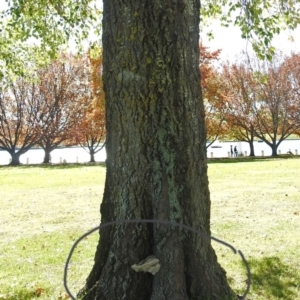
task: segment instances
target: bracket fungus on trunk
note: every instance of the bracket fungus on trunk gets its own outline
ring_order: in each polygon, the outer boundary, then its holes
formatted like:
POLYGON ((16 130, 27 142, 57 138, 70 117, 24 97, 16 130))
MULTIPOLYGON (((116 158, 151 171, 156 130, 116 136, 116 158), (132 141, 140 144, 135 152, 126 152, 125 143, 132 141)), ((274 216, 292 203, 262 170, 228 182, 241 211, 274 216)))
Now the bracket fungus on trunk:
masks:
POLYGON ((131 268, 136 272, 148 272, 154 275, 159 271, 161 266, 159 263, 159 258, 158 260, 155 256, 151 255, 152 256, 149 256, 145 259, 140 262, 140 263, 132 265, 131 268))

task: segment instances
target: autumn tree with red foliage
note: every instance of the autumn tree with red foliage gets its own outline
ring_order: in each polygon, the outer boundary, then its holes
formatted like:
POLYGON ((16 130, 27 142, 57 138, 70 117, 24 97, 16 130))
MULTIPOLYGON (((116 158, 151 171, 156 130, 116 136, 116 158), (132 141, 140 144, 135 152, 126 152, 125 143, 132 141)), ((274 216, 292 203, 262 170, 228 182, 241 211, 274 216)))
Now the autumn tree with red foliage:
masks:
POLYGON ((47 118, 44 123, 39 121, 45 109, 45 105, 39 95, 38 86, 34 80, 30 81, 23 78, 19 78, 15 82, 11 82, 9 85, 1 87, 0 94, 0 149, 5 150, 11 155, 11 161, 10 165, 20 165, 20 156, 25 153, 36 144, 37 144, 41 137, 41 132, 47 124, 47 118))
POLYGON ((259 138, 272 148, 272 156, 276 156, 278 147, 282 141, 299 130, 300 126, 300 119, 299 74, 299 67, 297 64, 296 55, 289 57, 283 57, 276 55, 272 61, 261 61, 256 58, 251 58, 247 57, 241 62, 236 64, 223 66, 223 77, 230 91, 230 96, 227 101, 228 111, 226 120, 231 127, 230 134, 234 137, 239 140, 248 142, 250 146, 250 156, 254 156, 254 149, 253 145, 254 137, 259 138))
POLYGON ((255 135, 266 143, 272 150, 272 156, 277 156, 277 149, 281 142, 291 135, 299 131, 300 125, 300 103, 298 79, 299 73, 298 74, 299 67, 294 60, 295 56, 291 57, 283 57, 279 54, 274 57, 272 61, 262 61, 254 60, 251 65, 249 64, 249 68, 252 68, 257 83, 253 91, 255 102, 255 110, 257 125, 255 128, 255 135))
MULTIPOLYGON (((291 119, 298 120, 300 119, 300 104, 299 106, 300 100, 299 102, 300 96, 300 54, 298 53, 293 53, 288 57, 286 58, 283 64, 285 68, 289 70, 289 74, 288 79, 290 83, 290 87, 293 93, 293 97, 290 101, 289 113, 291 119)), ((295 134, 300 136, 300 125, 299 127, 295 129, 295 134)))
POLYGON ((86 62, 89 66, 90 73, 89 80, 89 87, 90 95, 85 99, 86 103, 82 118, 73 129, 72 138, 75 143, 78 144, 90 154, 90 162, 95 162, 95 154, 103 148, 105 144, 106 131, 105 122, 105 113, 104 94, 102 82, 102 55, 100 51, 96 56, 89 54, 86 62))
POLYGON ((228 93, 226 107, 227 105, 226 118, 226 122, 229 128, 227 135, 227 137, 241 141, 244 141, 248 143, 250 148, 250 156, 255 156, 254 148, 255 128, 256 124, 255 101, 253 98, 253 89, 256 84, 252 73, 245 64, 241 63, 239 64, 228 64, 223 66, 222 75, 223 81, 227 87, 228 93))
POLYGON ((225 103, 226 96, 226 92, 224 89, 221 78, 213 63, 217 61, 219 57, 221 50, 211 51, 200 42, 200 62, 201 84, 204 105, 205 107, 205 119, 207 134, 206 141, 207 139, 207 148, 226 132, 227 128, 224 117, 224 113, 226 109, 225 103))
POLYGON ((53 62, 45 69, 38 71, 38 75, 40 80, 39 85, 39 92, 40 96, 47 107, 40 121, 44 123, 47 119, 47 125, 41 133, 41 138, 38 144, 45 150, 44 163, 50 163, 50 153, 61 144, 69 139, 70 134, 72 130, 83 117, 86 104, 86 99, 89 95, 89 85, 88 80, 89 74, 83 57, 77 58, 71 55, 62 55, 59 59, 53 62))

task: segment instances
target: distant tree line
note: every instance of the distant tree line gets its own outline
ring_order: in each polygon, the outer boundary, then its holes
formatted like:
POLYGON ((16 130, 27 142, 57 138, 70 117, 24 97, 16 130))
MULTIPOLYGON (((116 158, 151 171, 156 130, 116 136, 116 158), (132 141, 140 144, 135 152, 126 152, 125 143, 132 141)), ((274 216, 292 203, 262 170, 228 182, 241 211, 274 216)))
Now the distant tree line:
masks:
MULTIPOLYGON (((43 163, 49 163, 52 151, 61 145, 66 146, 81 145, 90 155, 90 161, 95 162, 94 155, 101 150, 105 142, 106 133, 105 124, 105 98, 102 83, 102 58, 101 53, 94 57, 88 54, 80 56, 76 56, 69 54, 61 54, 59 58, 44 68, 35 70, 31 65, 31 77, 20 77, 13 81, 7 83, 3 78, 0 88, 0 149, 5 150, 11 155, 11 165, 20 165, 20 156, 35 146, 41 147, 45 152, 43 163)), ((211 51, 200 43, 200 58, 201 84, 206 115, 207 148, 217 140, 237 140, 249 143, 250 151, 250 156, 254 156, 254 139, 260 139, 272 148, 272 156, 277 156, 277 149, 281 142, 292 134, 300 135, 300 55, 294 53, 289 56, 275 55, 272 61, 262 60, 244 55, 233 63, 217 64, 221 50, 211 51)))
POLYGON ((96 59, 90 55, 78 56, 63 54, 45 68, 36 70, 32 66, 30 71, 31 76, 25 78, 21 77, 9 82, 2 80, 0 88, 0 149, 8 151, 11 156, 11 165, 20 165, 20 156, 36 145, 45 150, 44 163, 50 163, 50 153, 60 145, 68 146, 80 145, 90 153, 90 161, 94 162, 94 156, 101 148, 105 141, 105 118, 104 95, 101 76, 102 60, 99 54, 96 59))
POLYGON ((211 145, 216 139, 244 141, 248 143, 250 148, 250 156, 255 156, 254 145, 255 138, 264 141, 272 150, 272 156, 276 156, 278 147, 282 141, 292 135, 300 135, 300 55, 295 53, 288 56, 278 53, 270 60, 263 60, 244 54, 233 63, 226 63, 217 67, 212 63, 218 58, 219 52, 211 52, 202 47, 203 57, 209 57, 208 61, 200 66, 202 77, 201 81, 204 101, 206 109, 207 145, 211 145))

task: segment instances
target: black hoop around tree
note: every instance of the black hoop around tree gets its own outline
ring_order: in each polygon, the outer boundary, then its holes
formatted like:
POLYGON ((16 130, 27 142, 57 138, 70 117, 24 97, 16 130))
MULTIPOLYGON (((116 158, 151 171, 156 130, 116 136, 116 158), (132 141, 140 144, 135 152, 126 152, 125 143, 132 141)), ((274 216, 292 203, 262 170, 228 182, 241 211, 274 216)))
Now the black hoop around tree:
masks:
POLYGON ((64 269, 64 276, 63 280, 65 289, 68 294, 72 300, 77 300, 72 294, 68 287, 67 282, 67 277, 68 267, 72 256, 77 246, 83 239, 91 234, 96 231, 109 226, 116 225, 132 223, 156 223, 166 225, 176 226, 177 227, 186 229, 202 237, 210 239, 223 245, 231 249, 235 254, 239 254, 247 271, 247 286, 245 291, 243 295, 238 299, 245 300, 248 293, 250 289, 251 283, 251 274, 249 266, 243 254, 240 250, 236 250, 232 245, 222 240, 212 236, 210 236, 195 229, 187 225, 178 223, 174 221, 163 220, 145 219, 130 219, 128 220, 117 220, 105 223, 102 224, 90 230, 77 239, 74 243, 67 258, 64 269))

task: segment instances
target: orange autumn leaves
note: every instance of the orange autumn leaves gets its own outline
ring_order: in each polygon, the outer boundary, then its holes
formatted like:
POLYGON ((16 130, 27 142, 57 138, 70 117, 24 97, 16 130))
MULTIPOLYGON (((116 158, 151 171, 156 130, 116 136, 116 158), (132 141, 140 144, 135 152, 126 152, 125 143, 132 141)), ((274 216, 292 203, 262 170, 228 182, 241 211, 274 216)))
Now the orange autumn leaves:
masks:
POLYGON ((206 139, 209 146, 226 132, 227 128, 225 121, 224 113, 226 100, 226 95, 224 89, 222 86, 222 81, 220 76, 214 64, 218 61, 221 50, 211 51, 200 42, 200 66, 201 80, 200 84, 202 89, 202 94, 205 111, 206 120, 205 118, 206 125, 207 135, 206 139))
POLYGON ((77 122, 76 126, 73 127, 72 132, 72 136, 69 142, 74 144, 79 145, 88 151, 90 155, 90 163, 95 161, 94 155, 101 150, 105 143, 106 132, 105 119, 105 99, 102 80, 102 53, 100 52, 95 58, 89 53, 87 57, 90 68, 89 79, 90 86, 89 87, 89 95, 85 100, 85 109, 83 113, 83 118, 77 122))

